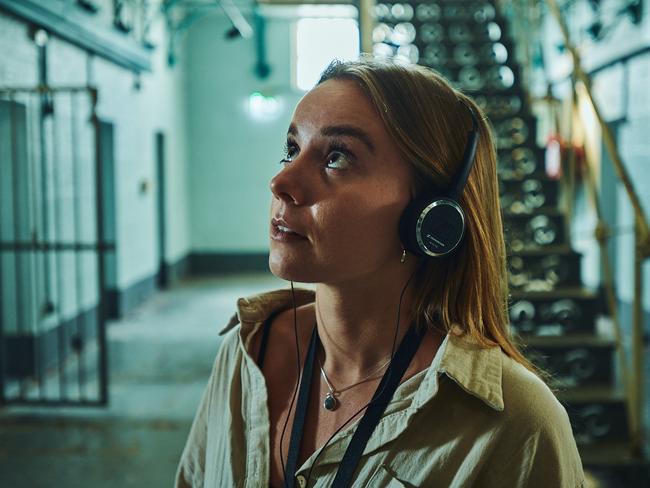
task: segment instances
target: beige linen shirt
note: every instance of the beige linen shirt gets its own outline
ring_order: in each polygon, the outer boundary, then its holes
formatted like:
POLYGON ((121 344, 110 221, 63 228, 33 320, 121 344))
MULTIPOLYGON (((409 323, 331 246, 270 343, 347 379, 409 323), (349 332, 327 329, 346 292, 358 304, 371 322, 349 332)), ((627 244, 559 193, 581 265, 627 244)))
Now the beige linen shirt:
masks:
MULTIPOLYGON (((537 377, 497 348, 481 349, 466 337, 447 334, 429 368, 417 373, 399 386, 368 442, 358 465, 353 487, 578 487, 583 486, 584 474, 566 411, 546 385, 537 377)), ((237 313, 220 333, 225 335, 181 458, 174 485, 178 488, 268 487, 270 474, 270 426, 265 378, 250 353, 253 335, 260 331, 264 321, 273 311, 292 308, 291 291, 284 289, 237 300, 237 313)), ((309 479, 309 487, 329 487, 357 424, 358 419, 332 439, 318 459, 309 479)), ((319 450, 311 455, 296 472, 296 486, 304 487, 307 474, 319 450)), ((296 306, 315 300, 313 290, 296 289, 296 306)))

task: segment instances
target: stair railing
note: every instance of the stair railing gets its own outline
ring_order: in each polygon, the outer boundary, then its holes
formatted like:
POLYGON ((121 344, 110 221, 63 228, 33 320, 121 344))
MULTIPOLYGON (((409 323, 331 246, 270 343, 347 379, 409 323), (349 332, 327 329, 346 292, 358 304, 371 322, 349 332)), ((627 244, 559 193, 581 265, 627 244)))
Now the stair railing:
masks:
MULTIPOLYGON (((633 375, 629 382, 630 422, 632 448, 635 453, 640 454, 644 446, 643 417, 643 348, 644 344, 643 331, 643 277, 642 268, 644 261, 650 257, 650 227, 641 202, 623 162, 609 125, 604 120, 598 105, 592 93, 590 76, 583 70, 578 51, 571 41, 569 31, 556 0, 546 0, 550 12, 557 22, 561 30, 565 46, 573 60, 573 70, 572 83, 575 91, 577 82, 581 83, 601 129, 603 141, 618 178, 623 185, 634 212, 635 221, 634 232, 635 241, 633 314, 632 335, 632 369, 633 375)), ((596 229, 596 237, 601 249, 601 256, 607 256, 607 266, 603 268, 607 291, 607 298, 612 316, 617 312, 616 297, 613 286, 613 279, 606 249, 609 233, 598 215, 599 223, 596 229)), ((617 346, 622 356, 620 324, 615 320, 617 346)), ((589 169, 588 187, 596 191, 596 184, 591 169, 589 169)), ((621 371, 627 371, 627 367, 621 371)))
MULTIPOLYGON (((603 273, 605 294, 612 322, 618 363, 621 374, 621 379, 626 395, 626 407, 630 421, 628 425, 630 438, 634 439, 639 428, 635 423, 639 421, 635 407, 633 386, 624 352, 622 331, 614 282, 612 267, 607 247, 611 234, 609 227, 603 216, 601 201, 598 190, 595 165, 591 158, 589 153, 585 152, 582 167, 587 197, 596 216, 597 221, 594 231, 594 237, 598 245, 603 273)), ((585 133, 586 129, 579 116, 579 95, 574 84, 571 96, 571 120, 580 125, 581 133, 585 133)), ((571 159, 575 162, 575 147, 571 143, 570 148, 571 159)))

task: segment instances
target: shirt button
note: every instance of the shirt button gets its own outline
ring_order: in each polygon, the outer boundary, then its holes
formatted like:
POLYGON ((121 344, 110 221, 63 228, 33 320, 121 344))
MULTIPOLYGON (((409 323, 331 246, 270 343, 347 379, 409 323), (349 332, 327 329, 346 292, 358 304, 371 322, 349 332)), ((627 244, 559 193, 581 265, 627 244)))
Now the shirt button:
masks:
POLYGON ((301 488, 305 488, 306 484, 306 480, 305 476, 301 475, 297 475, 296 478, 297 481, 300 487, 301 488))

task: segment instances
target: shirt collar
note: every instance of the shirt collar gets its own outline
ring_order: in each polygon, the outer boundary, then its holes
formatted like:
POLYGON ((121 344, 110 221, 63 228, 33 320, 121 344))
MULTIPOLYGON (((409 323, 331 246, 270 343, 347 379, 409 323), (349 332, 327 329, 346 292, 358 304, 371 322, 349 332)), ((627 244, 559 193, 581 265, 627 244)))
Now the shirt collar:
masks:
MULTIPOLYGON (((421 405, 431 399, 437 391, 437 378, 439 374, 444 373, 468 393, 478 398, 495 410, 500 411, 504 409, 502 386, 502 369, 503 353, 498 346, 487 348, 480 345, 468 335, 462 333, 461 328, 455 325, 445 338, 432 362, 419 393, 414 403, 421 405)), ((248 343, 249 338, 270 315, 293 307, 290 289, 281 289, 237 299, 237 311, 218 335, 223 335, 240 323, 242 324, 240 334, 244 344, 248 343)), ((315 292, 311 289, 294 288, 295 302, 296 307, 313 302, 315 298, 315 292)))
POLYGON ((478 398, 493 409, 501 412, 504 408, 502 385, 502 369, 503 353, 498 346, 487 348, 478 344, 478 342, 466 334, 462 334, 460 327, 454 326, 445 338, 431 365, 430 369, 438 374, 443 373, 450 378, 468 393, 478 398))
MULTIPOLYGON (((237 299, 236 313, 232 316, 227 324, 218 334, 223 335, 240 323, 242 324, 242 338, 244 339, 254 331, 256 327, 266 320, 269 316, 283 310, 292 308, 292 298, 290 289, 281 289, 241 298, 237 299)), ((315 293, 313 290, 301 288, 294 288, 295 303, 296 307, 313 302, 315 298, 315 293)))

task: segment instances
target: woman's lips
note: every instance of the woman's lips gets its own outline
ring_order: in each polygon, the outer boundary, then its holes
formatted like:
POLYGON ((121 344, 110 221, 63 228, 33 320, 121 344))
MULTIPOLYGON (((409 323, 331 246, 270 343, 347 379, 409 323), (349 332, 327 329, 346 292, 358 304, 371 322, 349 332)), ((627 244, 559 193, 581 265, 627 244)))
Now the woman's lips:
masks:
POLYGON ((308 238, 294 231, 286 225, 282 220, 272 219, 270 233, 271 238, 277 241, 284 242, 290 242, 297 241, 306 240, 308 238))

